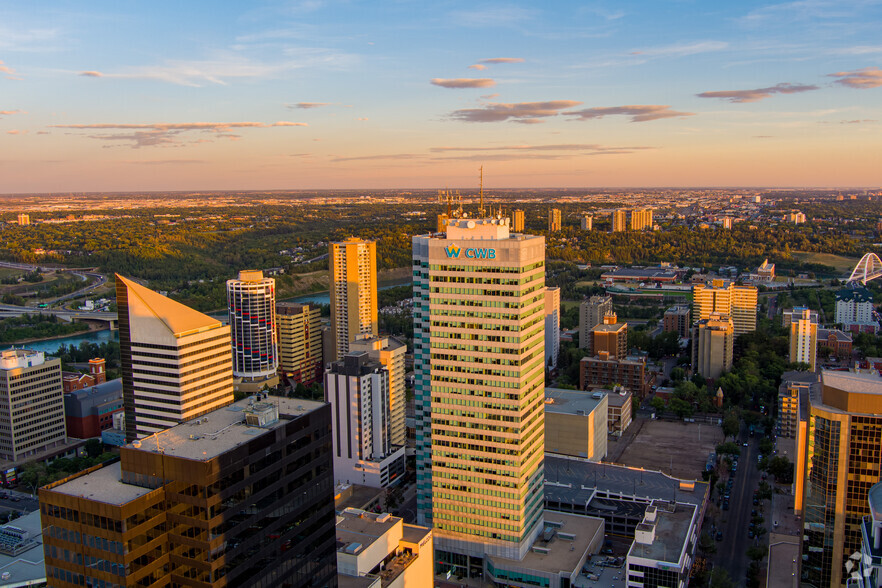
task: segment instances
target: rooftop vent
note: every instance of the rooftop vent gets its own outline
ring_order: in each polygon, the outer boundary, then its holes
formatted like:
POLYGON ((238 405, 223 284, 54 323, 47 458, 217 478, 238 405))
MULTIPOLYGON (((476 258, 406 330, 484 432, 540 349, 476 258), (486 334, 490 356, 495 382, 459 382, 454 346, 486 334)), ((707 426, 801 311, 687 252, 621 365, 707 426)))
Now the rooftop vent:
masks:
POLYGON ((279 413, 276 405, 266 402, 256 402, 253 406, 249 406, 249 409, 245 411, 245 418, 247 426, 262 427, 267 427, 279 421, 279 413))

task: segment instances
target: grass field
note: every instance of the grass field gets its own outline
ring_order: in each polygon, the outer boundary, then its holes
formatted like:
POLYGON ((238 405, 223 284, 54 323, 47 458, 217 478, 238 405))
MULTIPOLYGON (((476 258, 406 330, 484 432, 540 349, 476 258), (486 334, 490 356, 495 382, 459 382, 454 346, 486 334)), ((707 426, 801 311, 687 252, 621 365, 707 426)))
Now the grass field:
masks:
POLYGON ((799 261, 809 263, 816 263, 834 267, 837 271, 845 274, 849 274, 857 264, 860 259, 846 257, 833 254, 809 252, 793 252, 793 256, 799 261))

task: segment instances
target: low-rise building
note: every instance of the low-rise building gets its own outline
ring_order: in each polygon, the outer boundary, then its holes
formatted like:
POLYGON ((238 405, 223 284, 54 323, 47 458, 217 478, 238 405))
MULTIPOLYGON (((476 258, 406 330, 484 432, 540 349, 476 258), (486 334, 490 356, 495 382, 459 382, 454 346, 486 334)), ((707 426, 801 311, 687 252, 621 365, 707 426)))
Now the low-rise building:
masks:
POLYGON ((602 352, 595 357, 585 357, 580 362, 580 389, 585 390, 592 390, 598 388, 610 388, 614 385, 618 384, 629 390, 641 399, 645 396, 646 386, 645 376, 646 372, 646 362, 644 358, 630 356, 623 359, 611 358, 607 352, 602 352))
POLYGON ((113 428, 114 415, 123 411, 122 379, 116 379, 83 389, 78 389, 64 394, 64 406, 66 426, 69 436, 78 439, 87 439, 101 436, 104 430, 113 428))
POLYGON ((67 393, 93 386, 100 384, 106 381, 106 360, 102 358, 89 359, 89 373, 62 371, 62 378, 63 392, 67 393))
POLYGON ((697 507, 689 504, 682 504, 660 500, 656 500, 646 508, 643 521, 636 527, 635 538, 627 555, 627 575, 629 588, 662 588, 688 585, 694 552, 700 526, 697 507))
POLYGON ((609 283, 624 282, 645 282, 656 284, 672 283, 676 281, 677 277, 677 272, 667 268, 651 267, 649 268, 619 268, 602 274, 601 278, 609 283))
POLYGON ((596 462, 607 456, 607 422, 609 414, 608 401, 608 393, 602 391, 590 392, 545 388, 545 452, 586 458, 596 462))
POLYGON ((345 508, 336 519, 338 585, 342 588, 350 587, 379 588, 398 588, 424 586, 433 586, 433 536, 430 528, 407 524, 401 518, 385 513, 371 513, 355 508, 345 508))
POLYGON ((0 588, 21 588, 29 586, 45 586, 47 581, 44 561, 42 529, 40 512, 38 510, 15 519, 8 524, 0 526, 0 588))
POLYGON ((632 400, 632 393, 620 387, 617 387, 608 394, 608 429, 609 433, 617 436, 621 436, 631 423, 633 411, 632 400))

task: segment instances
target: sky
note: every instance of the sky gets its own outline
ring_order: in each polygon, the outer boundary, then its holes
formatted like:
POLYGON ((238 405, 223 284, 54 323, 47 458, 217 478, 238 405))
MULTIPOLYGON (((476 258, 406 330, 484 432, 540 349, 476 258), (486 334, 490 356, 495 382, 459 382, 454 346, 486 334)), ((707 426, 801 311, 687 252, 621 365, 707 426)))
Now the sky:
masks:
POLYGON ((0 1, 0 193, 475 187, 483 164, 485 188, 574 187, 882 187, 882 0, 765 2, 712 2, 697 0, 499 2, 439 0, 134 1, 0 1))

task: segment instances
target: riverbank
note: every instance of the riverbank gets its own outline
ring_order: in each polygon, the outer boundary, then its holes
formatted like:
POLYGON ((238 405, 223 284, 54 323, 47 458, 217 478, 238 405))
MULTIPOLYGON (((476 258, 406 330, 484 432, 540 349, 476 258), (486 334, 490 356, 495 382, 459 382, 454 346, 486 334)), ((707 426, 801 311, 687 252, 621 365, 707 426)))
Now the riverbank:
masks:
POLYGON ((29 349, 40 351, 50 354, 54 354, 62 346, 66 347, 70 345, 77 347, 82 343, 93 343, 99 345, 106 342, 118 340, 118 331, 111 331, 107 329, 93 329, 79 334, 43 339, 18 342, 14 344, 8 343, 0 344, 0 351, 10 349, 13 345, 20 348, 24 345, 29 349))
POLYGON ((89 328, 83 330, 71 333, 63 334, 47 337, 38 337, 22 339, 11 342, 0 342, 0 347, 8 348, 14 346, 18 346, 34 342, 52 341, 55 340, 79 337, 91 332, 107 330, 106 323, 95 321, 82 321, 81 324, 86 324, 89 328))

